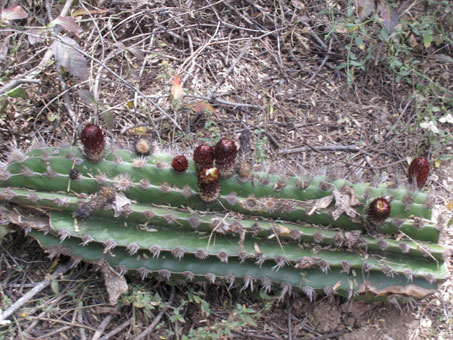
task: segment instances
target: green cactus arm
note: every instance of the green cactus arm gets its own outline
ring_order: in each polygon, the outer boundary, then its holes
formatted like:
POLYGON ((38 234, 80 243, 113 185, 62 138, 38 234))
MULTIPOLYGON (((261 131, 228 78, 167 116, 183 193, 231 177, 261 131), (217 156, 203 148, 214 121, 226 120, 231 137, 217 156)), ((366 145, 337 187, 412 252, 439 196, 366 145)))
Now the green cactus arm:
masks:
MULTIPOLYGON (((261 219, 238 219, 212 213, 199 214, 196 212, 165 207, 158 207, 140 204, 130 204, 127 209, 127 214, 119 217, 127 223, 144 224, 151 224, 159 226, 195 229, 199 231, 210 232, 218 229, 218 233, 236 234, 243 231, 237 229, 242 227, 244 232, 269 239, 273 238, 276 243, 278 239, 286 240, 296 239, 302 242, 318 243, 324 246, 337 246, 336 237, 340 231, 329 230, 306 224, 297 224, 279 221, 269 221, 261 219)), ((78 207, 78 199, 71 195, 46 192, 38 192, 20 189, 0 188, 0 197, 23 206, 34 206, 45 209, 62 210, 73 213, 78 207)), ((387 238, 385 242, 385 251, 398 254, 405 252, 412 256, 431 256, 442 262, 446 250, 441 246, 424 242, 404 241, 405 248, 401 248, 401 242, 387 238)), ((352 245, 361 249, 376 253, 382 252, 381 239, 363 236, 360 241, 352 245)), ((96 212, 96 216, 114 218, 114 211, 106 209, 96 212)), ((344 235, 340 235, 342 239, 346 242, 344 235)))
POLYGON ((134 256, 130 256, 125 249, 118 247, 107 253, 103 253, 103 246, 92 243, 85 247, 80 246, 77 239, 68 239, 63 242, 49 234, 32 231, 31 235, 39 242, 42 247, 47 248, 56 255, 62 253, 93 262, 105 260, 113 267, 119 267, 137 271, 147 274, 159 274, 168 279, 172 277, 188 279, 214 280, 217 282, 221 280, 231 281, 232 277, 241 282, 247 282, 248 287, 252 281, 264 282, 264 289, 270 289, 269 283, 284 288, 288 284, 296 291, 301 290, 312 298, 312 289, 318 293, 326 291, 326 287, 334 288, 337 295, 350 296, 352 291, 358 291, 365 294, 367 287, 372 290, 375 294, 412 292, 412 296, 416 294, 420 297, 433 293, 437 288, 437 282, 431 283, 421 278, 414 278, 413 282, 408 285, 407 278, 402 275, 396 275, 390 278, 379 272, 370 272, 365 275, 361 275, 352 270, 350 275, 343 272, 338 268, 334 268, 326 274, 315 268, 300 270, 285 266, 276 272, 271 266, 264 265, 260 268, 251 261, 247 260, 243 262, 233 259, 227 263, 221 262, 212 257, 203 260, 199 260, 192 256, 186 256, 179 261, 171 257, 164 257, 154 258, 147 256, 145 252, 140 251, 134 256))
MULTIPOLYGON (((367 183, 352 184, 351 182, 341 179, 333 181, 323 190, 320 183, 330 183, 326 176, 316 176, 312 178, 307 176, 291 177, 284 179, 280 176, 263 173, 253 173, 254 181, 243 182, 235 176, 222 181, 222 194, 228 194, 234 192, 239 196, 247 197, 252 194, 258 197, 271 197, 304 200, 321 198, 332 194, 332 186, 340 189, 346 185, 352 187, 359 198, 366 194, 371 198, 389 195, 396 201, 402 201, 409 196, 414 203, 423 204, 428 200, 428 193, 418 192, 413 193, 409 190, 404 188, 392 189, 383 185, 373 188, 367 183), (260 183, 259 178, 267 180, 268 184, 260 183), (301 183, 308 186, 303 190, 301 188, 301 183), (284 181, 285 185, 278 185, 284 181), (276 191, 276 187, 281 188, 276 191)), ((164 181, 171 185, 189 185, 196 190, 196 185, 193 162, 189 162, 189 170, 183 174, 174 172, 170 167, 172 156, 160 153, 146 158, 147 162, 145 166, 139 168, 133 165, 134 160, 139 157, 129 150, 117 150, 113 152, 107 152, 104 161, 93 163, 86 161, 78 169, 85 175, 95 175, 100 171, 115 176, 125 173, 130 174, 132 180, 140 181, 144 173, 149 175, 148 180, 153 184, 158 184, 164 181), (158 163, 162 164, 164 168, 156 167, 158 163)), ((36 172, 40 172, 43 168, 39 161, 50 162, 55 171, 62 169, 68 170, 74 166, 73 162, 74 158, 81 158, 82 154, 75 146, 68 149, 59 149, 54 148, 34 150, 27 154, 31 156, 24 163, 36 172), (64 166, 54 163, 66 163, 64 166)))

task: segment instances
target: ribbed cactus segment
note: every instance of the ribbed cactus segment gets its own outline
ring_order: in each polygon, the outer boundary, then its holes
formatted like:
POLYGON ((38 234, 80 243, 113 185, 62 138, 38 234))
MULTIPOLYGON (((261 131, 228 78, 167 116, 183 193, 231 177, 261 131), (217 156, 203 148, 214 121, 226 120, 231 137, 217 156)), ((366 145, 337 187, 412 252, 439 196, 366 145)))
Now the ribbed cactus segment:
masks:
POLYGON ((292 290, 304 292, 312 300, 316 294, 328 292, 347 297, 351 297, 358 293, 365 294, 369 291, 378 295, 393 293, 407 294, 418 297, 424 296, 431 293, 437 288, 436 284, 421 278, 414 277, 412 282, 408 285, 406 275, 394 275, 392 279, 381 272, 370 271, 364 275, 359 272, 352 270, 348 273, 339 268, 332 268, 327 275, 323 272, 316 268, 307 268, 301 271, 288 267, 283 267, 276 271, 273 266, 265 263, 260 267, 250 260, 242 261, 234 258, 227 262, 221 262, 212 257, 201 260, 191 255, 186 256, 179 260, 173 257, 150 257, 146 251, 139 251, 132 257, 125 248, 118 247, 105 254, 102 245, 91 243, 83 248, 75 238, 67 239, 62 242, 54 236, 32 231, 31 235, 44 247, 48 249, 51 254, 56 255, 60 253, 93 262, 105 260, 113 267, 140 272, 144 277, 153 275, 176 281, 180 279, 192 281, 224 282, 230 286, 237 284, 242 288, 251 288, 258 287, 267 291, 274 289, 281 290, 284 295, 292 290))
MULTIPOLYGON (((146 224, 151 231, 154 226, 172 228, 177 225, 177 230, 186 229, 207 233, 213 232, 216 234, 238 235, 242 233, 247 236, 262 237, 263 239, 286 240, 286 242, 298 242, 357 249, 367 250, 371 252, 382 252, 382 241, 386 243, 384 251, 392 253, 419 256, 431 256, 442 262, 445 252, 444 248, 438 245, 422 241, 415 242, 406 239, 402 242, 390 239, 371 237, 360 235, 356 236, 347 232, 323 229, 309 224, 298 224, 278 221, 272 222, 264 220, 237 219, 210 213, 199 214, 178 209, 135 204, 129 204, 119 215, 124 214, 123 218, 129 226, 138 225, 137 229, 146 229, 139 226, 146 224), (405 245, 402 250, 401 243, 405 245)), ((22 189, 0 188, 0 198, 24 206, 35 206, 45 209, 63 210, 72 214, 77 209, 79 200, 75 197, 70 195, 31 191, 22 189)), ((94 214, 101 217, 108 218, 120 217, 111 209, 107 210, 103 209, 94 214)), ((406 222, 408 230, 411 226, 410 222, 406 222)), ((400 231, 406 228, 403 224, 400 231)), ((71 217, 69 223, 73 223, 71 217)))
MULTIPOLYGON (((79 169, 82 174, 95 176, 99 173, 105 173, 112 177, 127 173, 132 181, 139 182, 144 176, 153 184, 159 184, 165 181, 168 185, 175 186, 190 185, 192 189, 196 190, 196 177, 194 181, 194 164, 190 160, 188 171, 183 174, 176 173, 171 169, 172 156, 164 153, 155 154, 148 157, 143 157, 127 150, 117 150, 113 152, 107 152, 103 162, 95 164, 84 162, 82 167, 74 163, 83 159, 83 153, 76 147, 68 148, 45 148, 33 150, 27 153, 27 160, 21 164, 28 167, 36 172, 45 172, 46 159, 54 171, 66 174, 73 167, 79 169), (141 157, 146 161, 144 166, 133 165, 141 157)), ((332 194, 333 188, 339 189, 349 185, 355 192, 358 199, 363 200, 362 196, 366 196, 370 199, 388 195, 392 197, 392 201, 406 201, 410 204, 414 203, 423 205, 428 202, 429 196, 426 192, 414 192, 405 188, 391 189, 382 184, 377 187, 371 187, 369 183, 360 183, 354 184, 344 179, 330 180, 325 176, 299 176, 285 178, 277 175, 256 172, 252 174, 252 180, 245 183, 235 176, 222 181, 222 194, 226 195, 234 192, 237 196, 246 197, 252 195, 256 197, 271 197, 304 200, 317 199, 332 194)), ((10 168, 11 173, 16 173, 23 168, 10 168)))
POLYGON ((324 176, 301 176, 285 178, 281 176, 263 173, 251 173, 247 181, 235 175, 220 180, 220 196, 216 180, 215 196, 204 197, 200 187, 203 180, 191 161, 185 172, 174 171, 171 164, 173 158, 166 154, 141 156, 127 150, 103 151, 104 158, 95 163, 86 160, 83 152, 77 147, 35 149, 0 168, 0 200, 7 202, 0 212, 2 219, 21 225, 52 253, 62 253, 93 262, 105 260, 112 266, 137 271, 143 276, 150 274, 166 279, 204 280, 210 282, 224 281, 240 283, 243 289, 261 283, 264 289, 278 288, 285 294, 293 289, 302 291, 311 298, 322 291, 352 297, 355 293, 398 294, 423 297, 448 277, 446 250, 438 244, 440 229, 431 219, 432 212, 427 194, 402 188, 372 187, 367 183, 354 184, 344 179, 331 180, 324 176), (391 205, 390 217, 369 216, 369 204, 378 197, 391 205), (27 222, 27 214, 37 210, 46 222, 34 223, 27 222))
MULTIPOLYGON (((431 277, 436 280, 442 278, 449 273, 442 266, 439 271, 435 262, 420 258, 404 256, 388 256, 382 261, 382 255, 376 256, 370 254, 366 260, 357 254, 340 250, 332 251, 318 250, 314 256, 311 247, 304 249, 300 246, 281 245, 275 241, 257 237, 251 238, 247 237, 242 243, 232 235, 218 237, 214 240, 207 234, 185 230, 176 226, 164 228, 151 225, 138 225, 118 220, 96 217, 92 217, 88 223, 80 221, 76 222, 69 214, 56 212, 51 212, 51 227, 55 233, 64 237, 78 237, 82 243, 82 236, 89 236, 92 242, 102 243, 111 251, 113 242, 118 246, 129 249, 130 253, 134 254, 140 249, 148 251, 158 245, 160 253, 171 252, 177 258, 181 258, 187 254, 196 256, 197 252, 201 252, 201 257, 218 256, 222 262, 227 262, 231 258, 252 259, 260 263, 266 261, 272 262, 276 269, 286 265, 298 267, 301 263, 320 268, 327 273, 333 267, 341 268, 344 261, 348 262, 351 269, 361 270, 365 265, 371 270, 383 271, 387 267, 391 267, 394 274, 403 274, 410 271, 415 277, 431 277)), ((152 252, 149 256, 156 256, 152 252)))

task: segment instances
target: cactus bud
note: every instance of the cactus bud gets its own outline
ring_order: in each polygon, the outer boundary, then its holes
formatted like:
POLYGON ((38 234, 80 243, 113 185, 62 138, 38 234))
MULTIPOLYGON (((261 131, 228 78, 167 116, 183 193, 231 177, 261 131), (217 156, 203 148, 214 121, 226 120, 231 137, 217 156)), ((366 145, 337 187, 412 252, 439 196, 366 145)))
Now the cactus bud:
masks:
POLYGON ((211 146, 204 144, 202 144, 197 147, 194 151, 193 158, 197 172, 205 168, 208 169, 213 167, 214 155, 214 150, 211 146))
POLYGON ((100 161, 103 157, 104 149, 105 145, 104 136, 102 129, 98 126, 88 123, 84 128, 81 133, 81 140, 84 147, 84 151, 88 160, 95 162, 100 161))
POLYGON ((391 208, 389 201, 385 198, 383 197, 379 197, 372 201, 369 206, 368 211, 368 218, 374 222, 381 222, 390 216, 391 208))
POLYGON ((173 169, 178 172, 184 172, 188 167, 188 162, 187 158, 183 155, 179 155, 175 157, 174 157, 171 164, 173 169))
POLYGON ((412 160, 409 167, 408 174, 409 182, 412 183, 415 179, 419 188, 423 187, 428 177, 429 173, 429 165, 428 161, 424 158, 420 157, 421 158, 416 158, 412 160))
POLYGON ((238 150, 236 145, 234 141, 230 139, 224 138, 217 143, 215 150, 215 162, 216 166, 219 170, 220 177, 225 178, 229 177, 233 174, 234 170, 235 161, 238 150))
POLYGON ((219 173, 217 168, 212 168, 208 169, 203 169, 199 172, 197 177, 198 179, 198 192, 200 197, 203 201, 208 203, 215 201, 219 197, 220 193, 219 173))
POLYGON ((149 139, 148 138, 140 137, 142 138, 138 138, 135 143, 134 146, 136 153, 137 153, 144 156, 151 154, 152 152, 153 147, 149 139))

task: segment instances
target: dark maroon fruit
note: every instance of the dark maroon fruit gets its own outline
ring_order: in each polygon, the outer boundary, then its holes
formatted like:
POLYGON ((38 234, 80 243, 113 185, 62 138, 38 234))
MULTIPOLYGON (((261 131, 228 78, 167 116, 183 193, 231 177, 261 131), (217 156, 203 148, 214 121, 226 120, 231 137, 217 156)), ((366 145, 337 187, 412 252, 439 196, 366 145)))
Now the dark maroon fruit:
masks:
POLYGON ((81 140, 84 147, 84 151, 88 159, 92 161, 100 161, 103 157, 104 149, 105 145, 104 136, 102 129, 98 126, 88 123, 82 131, 81 136, 81 140))
POLYGON ((178 172, 184 172, 188 167, 188 162, 187 158, 183 155, 179 155, 174 157, 171 164, 173 169, 178 172))
POLYGON ((419 188, 423 187, 429 175, 429 165, 428 161, 424 158, 420 157, 421 158, 414 158, 410 164, 408 172, 409 182, 412 183, 415 179, 419 188))
POLYGON ((197 172, 205 168, 208 169, 213 167, 214 157, 214 150, 211 146, 204 144, 202 144, 197 147, 194 151, 193 158, 197 172))
POLYGON ((380 222, 388 218, 390 214, 391 210, 391 206, 389 202, 386 198, 383 197, 379 197, 372 201, 369 206, 368 211, 368 215, 370 219, 376 222, 380 222))
POLYGON ((236 157, 238 150, 236 145, 234 141, 230 139, 226 138, 222 138, 216 145, 215 150, 215 164, 219 171, 220 177, 223 178, 230 177, 234 173, 234 169, 236 157))

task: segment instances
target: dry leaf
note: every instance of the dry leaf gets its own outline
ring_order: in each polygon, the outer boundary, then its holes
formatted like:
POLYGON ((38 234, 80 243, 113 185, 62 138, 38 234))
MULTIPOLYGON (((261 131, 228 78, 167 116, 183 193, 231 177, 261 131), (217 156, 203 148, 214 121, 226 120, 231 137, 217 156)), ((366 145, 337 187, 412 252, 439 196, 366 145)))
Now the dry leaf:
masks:
POLYGON ((88 66, 84 56, 80 51, 79 53, 80 48, 79 44, 74 40, 68 37, 59 35, 57 39, 53 43, 51 46, 57 64, 64 67, 73 75, 78 77, 83 80, 87 80, 89 76, 88 66))
POLYGON ((181 80, 179 75, 178 74, 174 77, 173 82, 173 84, 172 88, 171 93, 172 94, 174 99, 177 100, 181 99, 184 95, 185 94, 183 89, 181 85, 181 80))
POLYGON ((209 102, 203 100, 190 105, 194 112, 196 113, 200 113, 207 112, 214 113, 215 111, 213 107, 211 106, 209 102))
POLYGON ((74 11, 72 14, 73 17, 86 15, 93 14, 103 14, 109 12, 107 11, 109 10, 105 9, 89 10, 87 11, 83 9, 81 9, 74 11))
POLYGON ((340 216, 343 213, 352 218, 358 217, 358 213, 351 207, 351 198, 347 193, 345 194, 341 193, 339 190, 335 189, 334 188, 333 192, 335 199, 335 209, 332 213, 333 220, 337 220, 340 216))
POLYGON ((124 193, 120 192, 115 194, 115 200, 113 203, 113 207, 115 214, 114 212, 114 217, 119 217, 124 210, 124 207, 131 204, 132 202, 131 200, 126 197, 124 193))
POLYGON ((334 197, 333 195, 330 195, 313 201, 315 201, 314 207, 313 205, 312 209, 306 214, 310 216, 312 215, 318 210, 327 208, 331 203, 334 197))
POLYGON ((453 200, 450 200, 448 204, 446 205, 446 209, 450 211, 453 210, 453 200))
POLYGON ((105 284, 109 297, 109 302, 112 306, 117 304, 119 296, 127 292, 128 290, 128 285, 124 277, 120 275, 112 268, 111 268, 109 264, 103 261, 100 265, 102 273, 104 278, 105 284))
POLYGON ((143 126, 138 127, 132 128, 127 131, 128 134, 135 135, 142 135, 147 134, 149 130, 145 127, 143 126))

